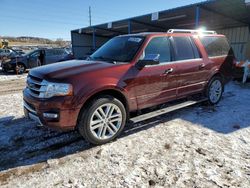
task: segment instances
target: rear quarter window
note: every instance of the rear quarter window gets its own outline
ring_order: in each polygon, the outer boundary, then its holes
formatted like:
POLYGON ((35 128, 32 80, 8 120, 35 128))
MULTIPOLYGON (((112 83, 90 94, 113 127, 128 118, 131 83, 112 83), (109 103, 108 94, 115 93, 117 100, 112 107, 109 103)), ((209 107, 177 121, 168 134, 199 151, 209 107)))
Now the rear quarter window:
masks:
POLYGON ((221 56, 228 55, 230 50, 230 47, 226 38, 224 37, 206 36, 202 36, 204 37, 200 37, 200 39, 209 57, 221 56))

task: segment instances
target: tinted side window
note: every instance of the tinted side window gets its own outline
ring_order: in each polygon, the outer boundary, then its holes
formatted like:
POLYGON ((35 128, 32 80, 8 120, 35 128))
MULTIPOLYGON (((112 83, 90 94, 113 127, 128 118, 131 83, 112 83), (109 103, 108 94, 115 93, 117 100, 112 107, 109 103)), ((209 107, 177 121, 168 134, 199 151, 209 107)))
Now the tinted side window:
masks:
POLYGON ((53 56, 54 55, 53 50, 46 50, 46 56, 53 56))
POLYGON ((207 36, 203 36, 205 37, 201 37, 200 39, 206 50, 209 57, 220 56, 224 55, 228 55, 229 53, 230 47, 228 43, 226 38, 224 37, 219 37, 207 36))
POLYGON ((61 55, 65 52, 61 49, 57 49, 59 50, 55 50, 54 54, 57 55, 61 55))
POLYGON ((192 45, 189 37, 173 37, 173 45, 175 53, 175 60, 182 60, 193 59, 195 58, 193 50, 193 46, 192 45))
POLYGON ((195 58, 201 58, 201 54, 193 39, 194 38, 189 38, 191 39, 191 43, 193 48, 193 51, 195 58))
POLYGON ((60 55, 60 51, 58 50, 53 50, 53 55, 60 55))
POLYGON ((155 37, 150 41, 145 49, 145 54, 143 55, 154 54, 160 54, 160 62, 170 62, 171 60, 170 50, 169 39, 166 37, 155 37))
POLYGON ((37 51, 33 53, 29 56, 33 57, 37 57, 41 54, 39 53, 41 52, 37 51))

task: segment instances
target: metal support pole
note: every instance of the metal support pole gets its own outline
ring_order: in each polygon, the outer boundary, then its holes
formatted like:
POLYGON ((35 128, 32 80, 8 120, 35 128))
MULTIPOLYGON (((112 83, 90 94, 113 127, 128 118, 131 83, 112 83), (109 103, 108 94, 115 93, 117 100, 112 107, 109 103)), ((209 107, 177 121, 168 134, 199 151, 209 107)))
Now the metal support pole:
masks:
POLYGON ((92 20, 91 15, 92 17, 91 12, 91 6, 89 6, 89 26, 93 25, 92 24, 92 20))
POLYGON ((128 20, 128 34, 132 33, 131 32, 131 22, 132 21, 128 20))
POLYGON ((200 8, 198 5, 196 8, 196 12, 195 23, 195 27, 198 28, 199 27, 200 15, 200 8))
POLYGON ((95 51, 96 47, 96 39, 95 32, 95 28, 93 28, 92 43, 93 41, 92 46, 92 47, 95 51))

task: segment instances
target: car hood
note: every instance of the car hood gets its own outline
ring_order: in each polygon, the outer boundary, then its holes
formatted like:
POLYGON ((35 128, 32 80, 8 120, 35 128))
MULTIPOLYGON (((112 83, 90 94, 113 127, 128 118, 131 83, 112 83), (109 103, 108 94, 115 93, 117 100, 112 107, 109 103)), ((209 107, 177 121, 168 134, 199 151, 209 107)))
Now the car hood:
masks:
POLYGON ((23 61, 23 60, 27 59, 27 57, 22 55, 12 54, 14 55, 10 55, 10 59, 19 61, 23 61))
POLYGON ((110 63, 99 61, 95 61, 77 60, 69 60, 71 61, 66 61, 43 66, 35 68, 30 70, 30 75, 38 77, 42 79, 63 79, 71 76, 74 75, 85 73, 102 69, 112 66, 114 66, 115 65, 110 63))

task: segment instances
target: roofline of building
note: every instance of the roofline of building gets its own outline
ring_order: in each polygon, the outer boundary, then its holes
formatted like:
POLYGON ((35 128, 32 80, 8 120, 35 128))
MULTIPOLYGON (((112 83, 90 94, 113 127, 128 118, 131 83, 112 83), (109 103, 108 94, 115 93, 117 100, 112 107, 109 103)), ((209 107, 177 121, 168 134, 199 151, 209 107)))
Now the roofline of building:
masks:
MULTIPOLYGON (((159 15, 161 13, 165 13, 174 11, 182 9, 194 7, 210 4, 217 1, 218 0, 207 0, 200 2, 191 4, 169 9, 158 11, 159 15)), ((91 26, 80 28, 72 30, 70 31, 72 32, 76 32, 80 30, 87 29, 91 29, 97 27, 103 26, 105 24, 119 22, 127 21, 135 19, 142 17, 151 16, 152 14, 153 13, 150 13, 142 15, 129 18, 118 20, 107 22, 104 23, 91 26)))

